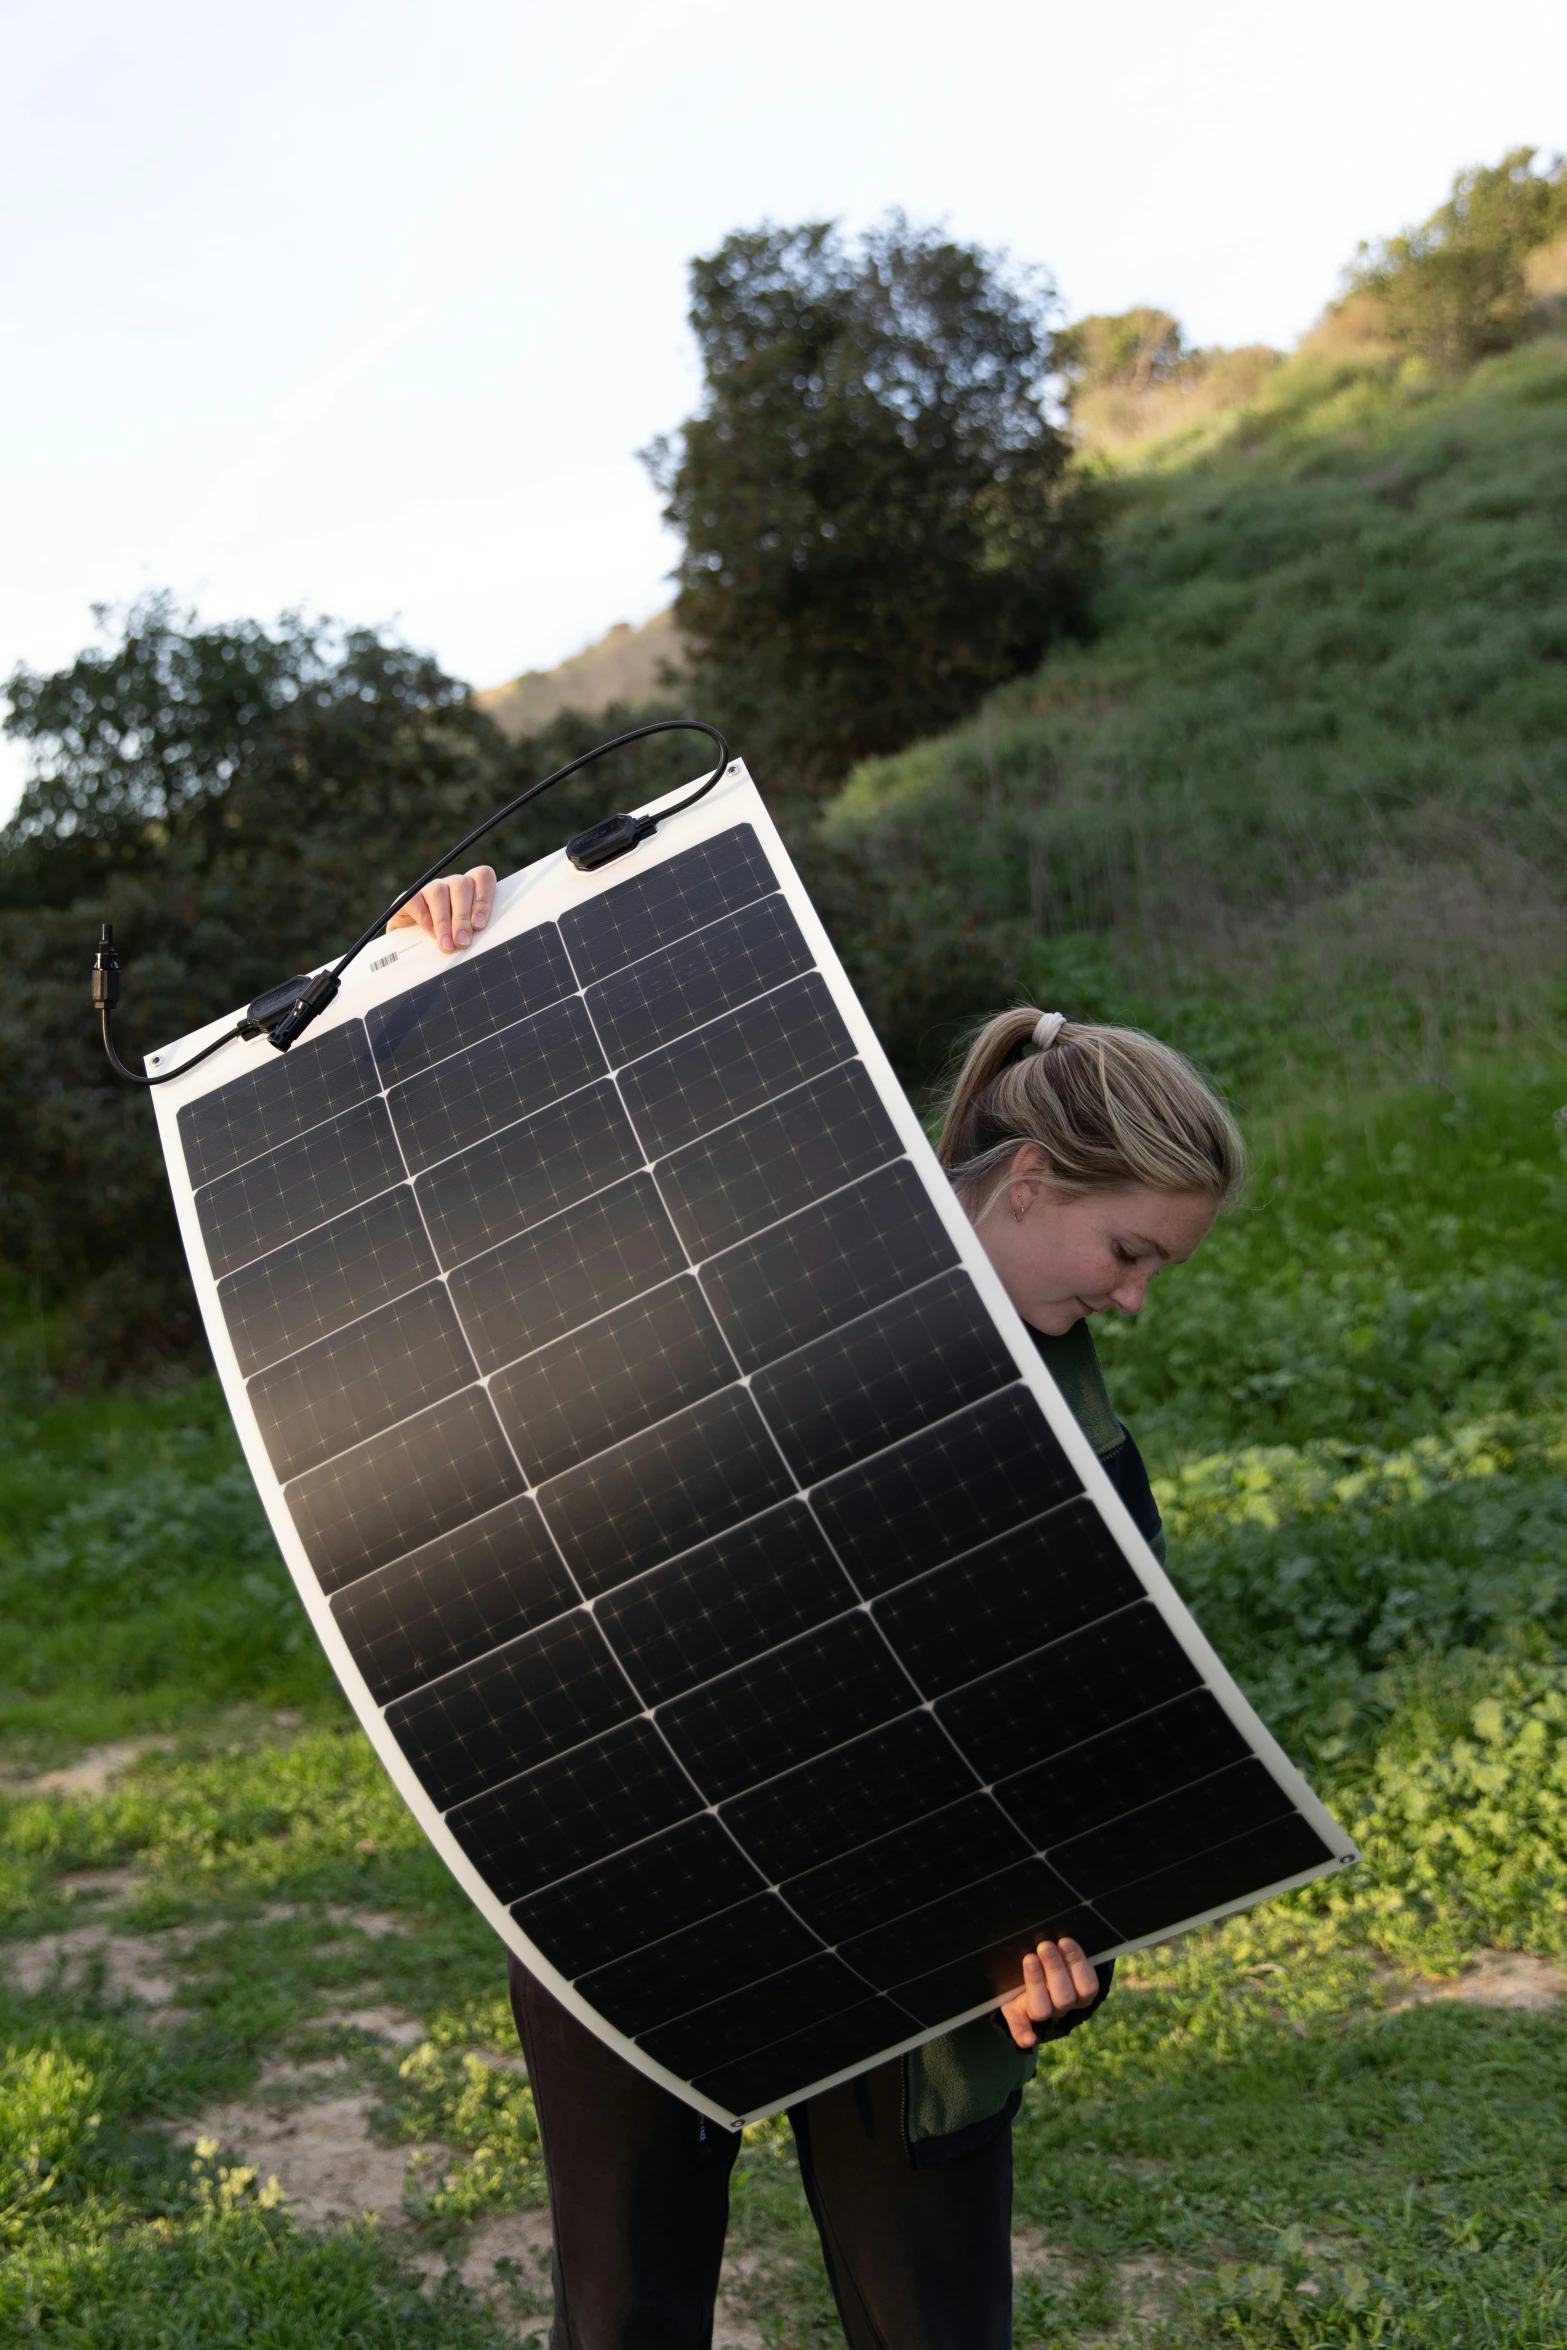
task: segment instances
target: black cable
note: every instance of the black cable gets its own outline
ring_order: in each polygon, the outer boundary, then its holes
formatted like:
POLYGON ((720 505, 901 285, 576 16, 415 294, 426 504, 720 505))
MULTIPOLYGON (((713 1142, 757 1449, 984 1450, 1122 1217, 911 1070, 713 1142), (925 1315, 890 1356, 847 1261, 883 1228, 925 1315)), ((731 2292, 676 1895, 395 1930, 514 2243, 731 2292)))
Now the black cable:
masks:
POLYGON ((109 1022, 121 992, 111 924, 104 924, 92 972, 93 1003, 100 1010, 105 1051, 115 1072, 126 1081, 147 1086, 168 1082, 188 1072, 227 1042, 264 1033, 278 1050, 287 1051, 339 991, 343 974, 354 959, 385 930, 392 917, 478 841, 557 782, 624 745, 667 731, 701 731, 717 745, 720 756, 712 774, 685 798, 656 816, 609 818, 569 841, 566 853, 579 869, 592 871, 636 846, 668 818, 684 812, 714 788, 731 763, 728 741, 717 728, 703 721, 669 719, 648 723, 593 747, 519 794, 467 834, 389 904, 335 965, 304 982, 293 982, 258 999, 249 1016, 177 1068, 148 1077, 126 1069, 114 1049, 109 1022), (279 1016, 273 1006, 279 998, 284 1006, 279 1016))
MULTIPOLYGON (((721 756, 713 774, 686 799, 656 818, 613 818, 591 832, 608 832, 611 827, 633 826, 637 838, 645 838, 666 818, 683 812, 714 787, 731 760, 727 741, 718 729, 701 721, 671 720, 649 723, 603 743, 560 768, 512 800, 473 829, 431 866, 418 880, 392 901, 334 967, 332 977, 339 979, 351 960, 385 931, 387 923, 426 886, 484 836, 546 790, 579 769, 629 743, 665 731, 702 731, 717 743, 721 756)), ((636 843, 629 836, 623 845, 628 849, 636 843)), ((577 839, 587 841, 593 835, 584 833, 577 839)), ((568 856, 579 843, 568 844, 568 856)))
POLYGON ((129 1070, 119 1059, 110 1034, 110 1008, 105 1006, 100 1008, 104 1047, 111 1066, 119 1077, 128 1082, 149 1086, 168 1081, 184 1074, 229 1042, 246 1035, 249 1030, 249 1023, 240 1023, 220 1036, 177 1068, 151 1077, 129 1070))

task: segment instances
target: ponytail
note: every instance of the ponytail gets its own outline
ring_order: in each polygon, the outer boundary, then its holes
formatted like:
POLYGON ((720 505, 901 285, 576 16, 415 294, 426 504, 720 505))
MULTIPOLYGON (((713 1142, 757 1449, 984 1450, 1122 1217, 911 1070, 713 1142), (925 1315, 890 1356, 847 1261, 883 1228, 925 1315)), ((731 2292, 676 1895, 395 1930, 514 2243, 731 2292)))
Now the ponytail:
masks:
POLYGON ((1209 1193, 1225 1204, 1237 1195, 1248 1173, 1244 1142, 1227 1110, 1187 1059, 1142 1030, 1063 1020, 1060 1015, 1021 1006, 994 1016, 975 1034, 951 1090, 936 1150, 957 1189, 965 1192, 1006 1171, 1020 1148, 1032 1145, 1047 1159, 1051 1184, 1071 1194, 1138 1185, 1161 1191, 1209 1193))

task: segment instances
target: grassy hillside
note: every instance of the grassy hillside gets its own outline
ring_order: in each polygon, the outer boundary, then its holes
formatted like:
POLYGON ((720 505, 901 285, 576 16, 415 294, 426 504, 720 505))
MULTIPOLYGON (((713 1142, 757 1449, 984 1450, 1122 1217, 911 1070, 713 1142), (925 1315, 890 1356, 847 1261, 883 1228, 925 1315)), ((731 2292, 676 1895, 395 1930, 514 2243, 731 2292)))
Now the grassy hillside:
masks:
POLYGON ((1265 379, 1254 402, 1100 469, 1110 522, 1097 638, 997 696, 971 726, 859 770, 829 811, 813 867, 881 1029, 911 1079, 928 1076, 960 1017, 1021 990, 1083 1013, 1145 1011, 1240 1082, 1246 1100, 1284 1099, 1306 1078, 1442 1073, 1463 1048, 1557 1038, 1567 951, 1567 340, 1545 337, 1454 381, 1380 353, 1303 351, 1265 379))
POLYGON ((630 704, 659 696, 663 667, 679 665, 680 647, 671 610, 665 609, 635 629, 627 622, 616 623, 601 639, 547 671, 526 671, 503 685, 481 690, 473 698, 511 740, 537 735, 567 710, 594 717, 619 704, 630 704))

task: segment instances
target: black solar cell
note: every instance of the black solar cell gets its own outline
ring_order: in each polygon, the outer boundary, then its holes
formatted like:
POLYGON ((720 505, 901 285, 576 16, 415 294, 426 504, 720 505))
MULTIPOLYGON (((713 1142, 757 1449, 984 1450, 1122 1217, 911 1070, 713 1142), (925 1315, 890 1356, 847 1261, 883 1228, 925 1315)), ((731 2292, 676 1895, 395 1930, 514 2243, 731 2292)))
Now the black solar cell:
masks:
POLYGON ((642 1165, 643 1154, 614 1083, 605 1078, 496 1133, 487 1140, 421 1174, 415 1187, 420 1209, 442 1263, 450 1268, 610 1185, 642 1165))
POLYGON ((600 1192, 466 1264, 450 1278, 451 1294, 481 1369, 490 1371, 589 1321, 686 1269, 687 1261, 650 1175, 642 1172, 600 1192))
POLYGON ((492 1401, 530 1479, 541 1480, 594 1455, 732 1381, 735 1367, 693 1276, 687 1274, 642 1293, 502 1371, 491 1382, 492 1401))
POLYGON ((774 1974, 822 1950, 822 1943, 777 1896, 765 1892, 580 1978, 576 1988, 620 2029, 634 2036, 710 2003, 733 1986, 774 1974))
POLYGON ((1016 1383, 817 1485, 812 1504, 832 1542, 863 1592, 880 1593, 1002 1531, 1034 1519, 1083 1487, 1030 1392, 1016 1383))
POLYGON ((356 1020, 316 1034, 282 1059, 263 1041, 248 1048, 258 1065, 180 1107, 176 1118, 179 1140, 192 1185, 198 1187, 216 1180, 265 1151, 273 1149, 378 1092, 379 1082, 364 1023, 356 1020))
POLYGON ((701 2067, 761 2050, 780 2039, 864 2004, 866 1986, 862 1978, 835 1957, 824 1954, 804 1960, 762 1980, 741 1983, 726 1994, 676 2020, 645 2032, 641 2043, 650 2056, 688 2078, 701 2067))
POLYGON ((576 979, 556 926, 547 923, 502 943, 489 954, 463 962, 388 999, 371 1014, 366 1026, 382 1082, 388 1085, 411 1076, 484 1037, 575 993, 576 979))
POLYGON ((916 2020, 904 2009, 883 1998, 871 1998, 843 2012, 816 2021, 751 2056, 740 2058, 698 2077, 693 2086, 735 2112, 773 2109, 789 2095, 786 2084, 810 2077, 818 2080, 868 2063, 890 2046, 913 2035, 916 2020))
POLYGON ((532 1111, 585 1087, 604 1074, 604 1059, 581 998, 575 997, 461 1050, 393 1088, 388 1097, 399 1140, 410 1170, 416 1173, 516 1123, 532 1111))
POLYGON ((1118 1939, 1141 1939, 1225 1905, 1242 1901, 1262 1887, 1322 1866, 1330 1851, 1313 1827, 1297 1813, 1292 1812, 1262 1828, 1253 1829, 1209 1851, 1120 1888, 1098 1905, 1118 1939))
POLYGON ((1068 1902, 1024 1916, 992 1942, 897 1985, 893 1996, 926 2028, 1015 1993, 1020 1986, 1021 1952, 1045 1939, 1075 1938, 1086 1951, 1104 1951, 1121 1938, 1104 1915, 1085 1902, 1068 1902))
POLYGON ((653 1051, 620 1073, 619 1086, 637 1132, 651 1158, 670 1153, 848 1059, 855 1048, 820 975, 810 974, 660 1050, 653 1051))
POLYGON ((752 1392, 801 1481, 809 1484, 946 1416, 1014 1375, 1016 1367, 965 1271, 937 1277, 773 1364, 753 1377, 752 1392))
POLYGON ((249 1375, 439 1275, 439 1266, 410 1187, 404 1182, 225 1277, 218 1286, 226 1322, 242 1374, 249 1375))
POLYGON ((519 1923, 550 1952, 568 1977, 579 1978, 603 1964, 606 1951, 628 1955, 747 1899, 764 1888, 762 1876, 716 1819, 701 1813, 528 1897, 518 1905, 519 1923))
POLYGON ((1010 1980, 1015 1986, 1021 1979, 1021 1952, 1049 1934, 1053 1939, 1061 1929, 1056 1923, 1083 1905, 1072 1887, 1042 1861, 1028 1858, 975 1882, 965 1872, 956 1890, 946 1891, 913 1910, 841 1944, 841 1955, 874 1982, 897 1988, 1008 1933, 1018 1937, 1010 1980))
POLYGON ((776 890, 777 878, 753 826, 740 823, 648 871, 629 873, 616 886, 563 916, 560 929, 580 981, 585 986, 687 934, 776 890))
POLYGON ((336 1592, 331 1605, 346 1642, 378 1703, 386 1703, 573 1607, 576 1591, 531 1499, 519 1495, 336 1592))
POLYGON ((659 1161, 655 1170, 663 1197, 683 1241, 696 1261, 709 1257, 897 1157, 904 1147, 861 1062, 841 1065, 659 1161))
POLYGON ((945 1892, 988 1877, 1029 1855, 1029 1845, 991 1796, 974 1794, 939 1812, 920 1819, 783 1885, 784 1898, 831 1944, 844 1943, 886 1921, 899 1919, 945 1892))
POLYGON ((539 1501, 567 1562, 585 1592, 593 1597, 761 1512, 791 1492, 791 1479, 750 1397, 742 1387, 732 1386, 666 1419, 603 1456, 560 1475, 541 1488, 539 1501))
POLYGON ((1040 1849, 1145 1804, 1157 1795, 1206 1775, 1250 1754, 1249 1745, 1209 1691, 1202 1689, 1162 1704, 998 1783, 997 1791, 1010 1813, 1040 1849))
POLYGON ((1117 1890, 1162 1869, 1198 1856, 1242 1833, 1294 1812, 1292 1803, 1260 1763, 1248 1759, 1052 1848, 1051 1861, 1089 1900, 1114 1899, 1117 1890))
POLYGON ((773 896, 633 964, 587 990, 586 1002, 611 1065, 627 1064, 811 969, 814 958, 782 898, 773 896))
POLYGON ((474 1367, 445 1286, 438 1280, 384 1306, 255 1375, 247 1384, 251 1407, 278 1477, 287 1479, 410 1417, 473 1379, 474 1367))
POLYGON ((937 1703, 937 1716, 988 1780, 999 1780, 1017 1770, 1021 1762, 1065 1748, 1199 1684, 1201 1676, 1157 1609, 1145 1599, 1060 1640, 1017 1663, 975 1681, 937 1703))
POLYGON ((977 1776, 927 1711, 916 1710, 869 1734, 839 1745, 821 1757, 723 1804, 720 1815, 774 1881, 786 1879, 867 1843, 901 1824, 917 1821, 976 1789, 977 1776))
POLYGON ((395 1701, 387 1710, 388 1722, 434 1802, 444 1810, 537 1765, 551 1755, 583 1744, 641 1709, 587 1611, 579 1608, 395 1701))
POLYGON ((448 1815, 447 1825, 501 1900, 510 1902, 581 1870, 702 1809, 701 1799, 650 1721, 639 1719, 468 1801, 448 1815))
POLYGON ((925 1697, 943 1695, 1140 1598, 1143 1588, 1133 1568, 1108 1533, 1093 1504, 1084 1497, 901 1585, 874 1603, 874 1618, 925 1697))
POLYGON ((404 1180, 406 1172, 384 1101, 378 1097, 314 1126, 308 1133, 254 1157, 196 1194, 196 1207, 213 1274, 221 1276, 404 1180))
POLYGON ((627 1583, 596 1603, 595 1617, 649 1706, 702 1683, 855 1605, 856 1595, 806 1506, 793 1499, 627 1583))
POLYGON ((294 1479, 285 1489, 289 1512, 324 1591, 330 1592, 479 1515, 524 1489, 525 1481, 482 1387, 475 1385, 294 1479))
POLYGON ((957 1250, 908 1161, 898 1161, 804 1209, 704 1264, 701 1284, 743 1370, 751 1371, 895 1298, 956 1262, 957 1250))
POLYGON ((906 1710, 915 1693, 864 1612, 856 1609, 659 1708, 657 1718, 664 1735, 712 1802, 781 1773, 906 1710))

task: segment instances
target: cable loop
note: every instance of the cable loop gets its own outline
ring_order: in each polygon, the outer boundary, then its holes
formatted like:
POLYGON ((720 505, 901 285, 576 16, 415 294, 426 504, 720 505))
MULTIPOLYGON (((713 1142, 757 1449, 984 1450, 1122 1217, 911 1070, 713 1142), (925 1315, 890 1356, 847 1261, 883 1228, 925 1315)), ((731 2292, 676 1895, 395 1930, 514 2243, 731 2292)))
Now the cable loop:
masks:
MULTIPOLYGON (((304 982, 297 998, 264 1031, 276 1049, 287 1051, 339 991, 344 971, 384 931, 391 918, 477 842, 556 783, 623 746, 667 731, 698 731, 712 739, 720 755, 714 770, 693 792, 654 818, 646 818, 630 829, 635 840, 645 837, 669 818, 683 813, 715 787, 732 762, 728 741, 719 729, 705 721, 671 719, 651 722, 621 734, 576 757, 518 795, 468 833, 390 903, 333 967, 304 982)), ((175 1069, 150 1076, 131 1071, 119 1060, 110 1031, 111 1012, 119 994, 116 964, 112 1001, 101 1000, 95 983, 95 1006, 100 1010, 104 1045, 111 1066, 124 1081, 145 1086, 167 1083, 187 1073, 229 1041, 258 1034, 257 1024, 246 1019, 175 1069)))

